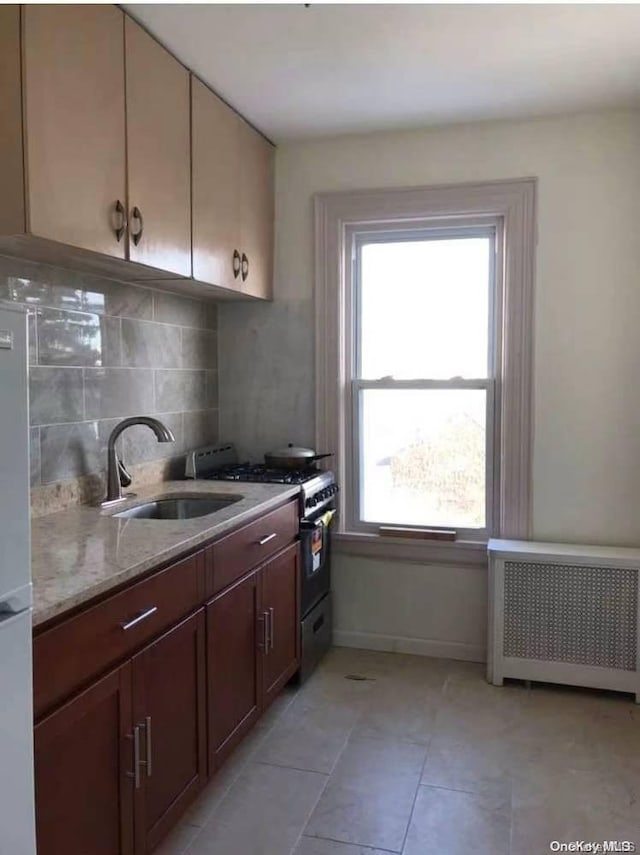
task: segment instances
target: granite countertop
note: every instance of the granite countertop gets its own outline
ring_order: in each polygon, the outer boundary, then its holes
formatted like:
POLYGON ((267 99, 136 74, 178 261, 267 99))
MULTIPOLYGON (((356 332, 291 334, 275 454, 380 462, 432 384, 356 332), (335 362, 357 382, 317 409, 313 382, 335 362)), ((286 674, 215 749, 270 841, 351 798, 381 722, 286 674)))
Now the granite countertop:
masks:
POLYGON ((249 483, 198 481, 169 481, 136 490, 135 497, 108 511, 88 506, 79 506, 32 520, 33 625, 37 626, 110 590, 133 579, 160 564, 186 553, 207 541, 278 505, 299 492, 298 486, 249 483), (185 495, 241 495, 242 499, 211 515, 188 520, 170 520, 117 519, 108 515, 138 504, 147 499, 176 494, 185 495))

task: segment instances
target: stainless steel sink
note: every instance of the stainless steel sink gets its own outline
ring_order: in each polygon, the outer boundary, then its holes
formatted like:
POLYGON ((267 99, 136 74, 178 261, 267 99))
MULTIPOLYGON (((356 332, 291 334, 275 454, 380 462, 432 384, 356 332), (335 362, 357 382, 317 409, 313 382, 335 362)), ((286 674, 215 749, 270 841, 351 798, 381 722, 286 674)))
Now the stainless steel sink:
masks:
POLYGON ((162 498, 144 503, 113 514, 114 518, 135 519, 170 520, 185 520, 208 515, 221 510, 236 502, 241 501, 242 496, 200 496, 196 497, 184 497, 162 498))

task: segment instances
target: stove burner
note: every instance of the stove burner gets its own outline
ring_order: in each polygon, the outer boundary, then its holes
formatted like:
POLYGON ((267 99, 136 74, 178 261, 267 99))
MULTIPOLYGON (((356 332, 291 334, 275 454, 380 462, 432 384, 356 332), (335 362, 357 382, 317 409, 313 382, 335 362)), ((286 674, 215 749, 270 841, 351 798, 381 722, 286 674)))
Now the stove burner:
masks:
POLYGON ((320 470, 313 468, 291 470, 267 467, 263 464, 256 464, 244 463, 242 464, 227 464, 203 474, 199 477, 213 480, 236 481, 267 483, 276 483, 296 485, 300 485, 318 476, 320 470))

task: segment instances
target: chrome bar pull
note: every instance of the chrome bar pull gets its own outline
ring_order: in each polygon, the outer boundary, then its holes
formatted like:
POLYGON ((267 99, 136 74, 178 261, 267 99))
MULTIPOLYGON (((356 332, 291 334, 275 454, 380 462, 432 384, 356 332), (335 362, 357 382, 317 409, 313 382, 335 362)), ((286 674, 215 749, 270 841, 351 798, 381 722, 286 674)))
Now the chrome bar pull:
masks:
POLYGON ((277 537, 277 533, 272 533, 262 538, 257 542, 259 546, 263 546, 264 545, 272 540, 277 537))
POLYGON ((274 608, 270 606, 269 611, 269 635, 270 649, 273 650, 274 648, 274 608))
POLYGON ((263 647, 266 654, 267 654, 269 650, 269 646, 268 623, 269 615, 266 610, 263 614, 263 647))
POLYGON ((143 612, 134 618, 129 621, 120 625, 123 631, 127 631, 146 619, 153 615, 158 610, 158 606, 153 606, 143 612))
POLYGON ((152 773, 152 745, 151 716, 147 716, 145 720, 146 736, 146 765, 147 777, 151 777, 152 773))

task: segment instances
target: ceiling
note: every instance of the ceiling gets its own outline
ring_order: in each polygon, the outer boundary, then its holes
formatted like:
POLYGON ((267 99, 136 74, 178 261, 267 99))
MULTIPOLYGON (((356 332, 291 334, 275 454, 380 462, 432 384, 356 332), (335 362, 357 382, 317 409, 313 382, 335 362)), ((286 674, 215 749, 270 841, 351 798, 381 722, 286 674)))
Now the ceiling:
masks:
POLYGON ((124 7, 208 84, 275 142, 355 132, 409 128, 460 121, 541 115, 640 103, 640 5, 443 5, 303 4, 200 4, 128 4, 124 7))

